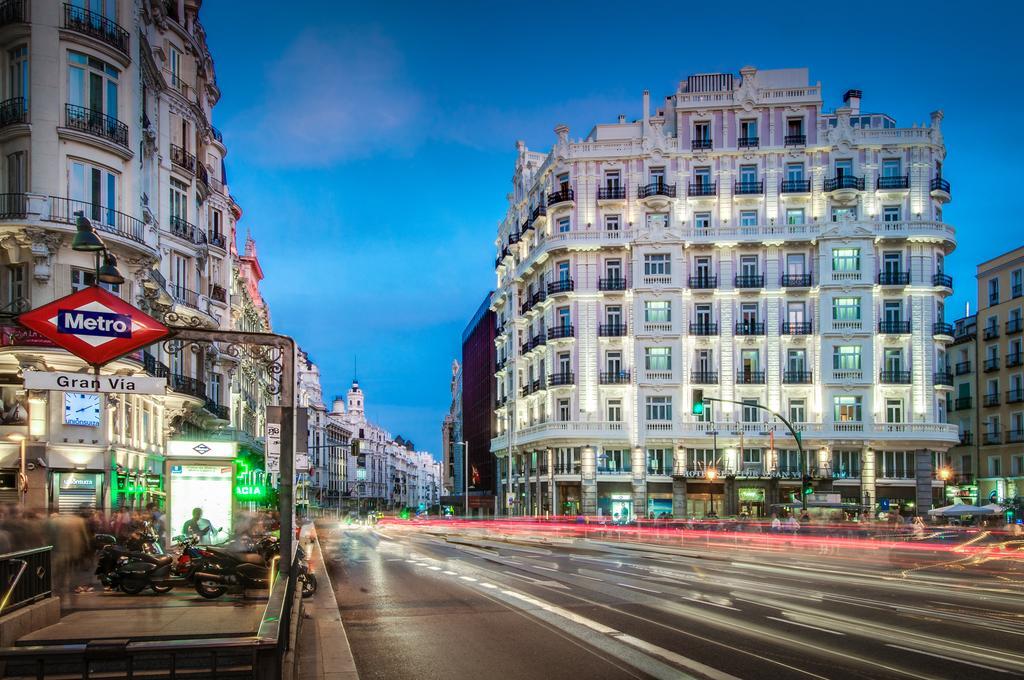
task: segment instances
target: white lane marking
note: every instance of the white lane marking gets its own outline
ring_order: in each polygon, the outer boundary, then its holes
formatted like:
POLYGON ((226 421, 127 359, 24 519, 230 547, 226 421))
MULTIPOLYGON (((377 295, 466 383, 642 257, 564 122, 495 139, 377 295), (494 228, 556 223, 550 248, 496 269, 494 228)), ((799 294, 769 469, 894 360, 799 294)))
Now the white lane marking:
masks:
POLYGON ((886 646, 889 647, 912 652, 958 663, 964 664, 997 672, 1003 673, 1007 673, 1010 671, 995 667, 972 662, 958 658, 925 651, 909 647, 887 643, 886 646))
POLYGON ((736 611, 740 611, 738 608, 726 605, 703 599, 684 596, 681 598, 698 604, 707 605, 729 610, 736 611))
POLYGON ((431 570, 437 571, 441 571, 441 568, 437 566, 429 566, 428 568, 431 570))
POLYGON ((416 560, 409 559, 403 560, 408 563, 415 564, 416 562, 416 560))
POLYGON ((629 572, 613 569, 605 569, 604 571, 635 577, 642 577, 642 575, 634 572, 629 572))
POLYGON ((400 558, 390 558, 385 560, 388 562, 395 562, 404 561, 400 558))
POLYGON ((650 593, 661 594, 661 591, 654 590, 631 585, 623 583, 617 583, 618 586, 620 586, 632 589, 643 591, 650 593))
POLYGON ((441 572, 447 575, 457 575, 457 572, 448 570, 443 570, 445 571, 441 572))
POLYGON ((482 582, 479 584, 483 587, 491 589, 496 589, 497 587, 496 585, 491 583, 486 582, 482 582))
POLYGON ((557 569, 538 565, 533 565, 534 568, 540 569, 557 573, 561 570, 557 569))
POLYGON ((798 622, 783 618, 769 616, 765 618, 772 620, 797 626, 811 629, 837 636, 845 636, 845 634, 839 631, 836 631, 808 624, 798 622))
POLYGON ((471 582, 476 582, 477 580, 478 579, 468 576, 460 576, 460 579, 465 580, 471 582))

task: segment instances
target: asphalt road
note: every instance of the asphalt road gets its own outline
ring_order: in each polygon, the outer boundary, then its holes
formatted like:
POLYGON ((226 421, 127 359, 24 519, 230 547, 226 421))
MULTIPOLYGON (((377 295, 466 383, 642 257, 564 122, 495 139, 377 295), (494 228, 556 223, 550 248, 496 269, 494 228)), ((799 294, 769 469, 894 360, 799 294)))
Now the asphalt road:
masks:
POLYGON ((362 679, 569 678, 929 678, 1024 677, 1024 584, 1010 575, 984 572, 965 567, 914 570, 896 569, 886 556, 814 554, 786 549, 784 542, 768 553, 726 548, 687 551, 619 545, 597 540, 548 545, 494 531, 450 533, 436 527, 388 526, 376 528, 321 526, 321 541, 354 658, 362 679))

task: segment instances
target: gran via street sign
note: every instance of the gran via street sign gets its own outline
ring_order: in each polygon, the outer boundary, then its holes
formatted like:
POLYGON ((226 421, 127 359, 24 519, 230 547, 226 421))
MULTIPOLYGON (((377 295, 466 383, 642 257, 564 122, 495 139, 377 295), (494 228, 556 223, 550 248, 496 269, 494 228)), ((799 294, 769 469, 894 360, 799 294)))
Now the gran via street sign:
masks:
POLYGON ((81 373, 52 371, 24 370, 23 375, 25 388, 42 390, 109 393, 120 393, 142 395, 165 395, 167 382, 165 377, 118 375, 93 375, 81 373))
POLYGON ((101 288, 92 286, 18 316, 18 322, 39 333, 94 367, 98 367, 143 346, 151 344, 167 336, 170 330, 161 323, 125 301, 101 288))

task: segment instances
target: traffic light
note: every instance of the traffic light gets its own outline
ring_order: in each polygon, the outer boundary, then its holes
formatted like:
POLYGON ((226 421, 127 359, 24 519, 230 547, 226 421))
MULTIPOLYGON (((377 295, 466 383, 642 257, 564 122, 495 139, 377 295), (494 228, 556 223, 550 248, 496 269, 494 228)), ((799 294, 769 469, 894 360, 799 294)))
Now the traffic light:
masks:
POLYGON ((692 407, 692 411, 693 415, 702 415, 705 410, 705 403, 703 400, 702 393, 698 392, 694 395, 695 397, 694 402, 692 407))
POLYGON ((814 489, 812 481, 812 477, 808 475, 804 475, 802 479, 802 485, 801 489, 804 496, 811 495, 814 491, 814 489))

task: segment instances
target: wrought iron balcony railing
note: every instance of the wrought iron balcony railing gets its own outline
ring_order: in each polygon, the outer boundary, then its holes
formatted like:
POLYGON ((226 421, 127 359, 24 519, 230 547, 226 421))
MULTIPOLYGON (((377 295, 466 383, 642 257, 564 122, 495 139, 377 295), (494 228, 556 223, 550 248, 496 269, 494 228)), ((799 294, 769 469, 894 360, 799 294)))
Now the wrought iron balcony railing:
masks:
POLYGON ((703 384, 705 385, 718 384, 719 380, 718 373, 717 371, 691 371, 690 382, 694 384, 703 384))
POLYGON ((735 325, 735 334, 742 336, 756 336, 765 334, 765 326, 764 322, 744 321, 738 321, 735 325))
POLYGON ((548 386, 566 386, 575 384, 573 371, 565 371, 563 372, 559 372, 553 373, 548 376, 548 386))
POLYGON ((561 293, 569 292, 574 290, 574 280, 570 278, 568 279, 562 279, 554 281, 548 283, 547 288, 547 294, 550 295, 561 293))
POLYGON ((784 136, 784 146, 801 146, 806 145, 806 134, 788 134, 784 136))
POLYGON ((734 194, 739 195, 759 195, 764 193, 764 183, 762 179, 761 181, 737 181, 734 185, 734 194))
POLYGON ((598 335, 601 337, 619 337, 627 335, 627 325, 622 323, 608 323, 606 324, 599 324, 598 329, 598 335))
POLYGON ((883 271, 878 274, 878 283, 881 285, 896 285, 900 286, 909 285, 910 281, 910 272, 898 271, 883 271))
POLYGON ((547 339, 550 340, 570 338, 574 337, 574 327, 570 324, 568 325, 557 325, 552 327, 547 330, 547 339))
POLYGON ((631 375, 629 370, 620 370, 618 371, 609 371, 601 372, 599 376, 600 384, 612 385, 619 384, 627 384, 631 382, 631 375))
POLYGON ((851 175, 842 175, 825 180, 823 190, 826 192, 849 189, 864 191, 864 178, 851 175))
POLYGON ((129 148, 128 131, 128 126, 116 119, 101 112, 81 106, 66 103, 65 112, 65 124, 67 128, 81 131, 100 138, 106 139, 125 148, 129 148))
POLYGON ((905 189, 909 188, 909 175, 905 175, 901 176, 881 176, 876 179, 876 189, 884 190, 905 189))
POLYGON ((942 177, 934 177, 930 183, 930 191, 940 191, 947 194, 951 193, 950 183, 942 177))
POLYGON ((881 370, 879 376, 880 383, 885 384, 910 384, 911 376, 911 372, 903 370, 881 370))
POLYGON ((688 196, 695 197, 700 197, 715 196, 717 193, 717 182, 699 182, 697 183, 690 183, 688 186, 688 196))
POLYGON ((691 150, 695 151, 702 150, 713 150, 713 141, 710 139, 693 139, 691 142, 691 150))
POLYGON ((758 274, 741 274, 734 277, 734 284, 736 288, 763 288, 765 280, 764 275, 758 274))
POLYGON ((642 199, 650 197, 659 196, 674 198, 676 197, 676 184, 668 184, 661 182, 657 182, 638 186, 638 198, 642 199))
POLYGON ((793 370, 787 370, 783 372, 783 383, 788 384, 811 384, 813 381, 813 374, 811 371, 793 370))
POLYGON ((736 378, 736 384, 765 384, 765 371, 738 371, 736 378))
POLYGON ((759 148, 759 137, 755 136, 748 136, 746 137, 739 137, 737 140, 737 148, 759 148))
POLYGON ((714 322, 698 322, 689 324, 689 331, 691 335, 704 336, 711 336, 718 335, 718 324, 714 322))
POLYGON ((952 325, 944 322, 935 322, 933 325, 933 335, 953 336, 954 330, 952 325))
POLYGON ((547 205, 550 206, 560 203, 574 201, 574 190, 570 187, 566 187, 547 194, 547 205))
POLYGON ((24 97, 15 97, 6 100, 0 103, 0 127, 4 127, 17 124, 23 124, 28 122, 26 101, 24 97))
POLYGON ((813 325, 811 321, 795 322, 786 321, 782 323, 781 330, 781 334, 786 335, 809 335, 812 333, 813 325))
POLYGON ((207 235, 198 227, 188 222, 182 218, 171 215, 169 223, 171 233, 179 237, 190 241, 198 245, 202 245, 207 243, 207 235))
POLYGON ((626 190, 625 186, 606 186, 604 187, 598 187, 598 200, 624 200, 626 197, 626 190))
POLYGON ((129 56, 129 33, 115 22, 98 12, 94 12, 81 7, 70 4, 64 4, 64 19, 63 28, 90 36, 115 48, 124 54, 129 56))
POLYGON ((781 193, 808 193, 811 189, 811 181, 808 179, 802 179, 798 180, 782 180, 780 189, 781 193))
POLYGON ((688 284, 691 289, 699 289, 703 290, 714 289, 718 287, 718 279, 717 275, 699 275, 697 276, 690 276, 688 280, 688 284))
POLYGON ((907 334, 911 332, 911 321, 889 320, 884 320, 879 322, 879 332, 887 334, 907 334))
POLYGON ((144 235, 146 227, 142 221, 124 213, 96 204, 61 197, 49 196, 50 210, 48 221, 74 225, 77 219, 77 213, 81 212, 85 217, 89 218, 95 228, 107 232, 141 243, 145 243, 144 235))
POLYGON ((804 274, 784 274, 781 276, 780 283, 782 287, 810 287, 812 284, 812 273, 806 273, 804 274))
POLYGON ((939 371, 934 373, 933 382, 936 385, 953 386, 953 376, 952 372, 946 371, 939 371))
POLYGON ((196 156, 186 151, 183 147, 173 144, 170 145, 171 159, 172 163, 194 174, 196 171, 196 156))
POLYGON ((628 287, 627 280, 622 277, 617 277, 607 278, 598 278, 598 289, 601 291, 625 291, 628 287))

